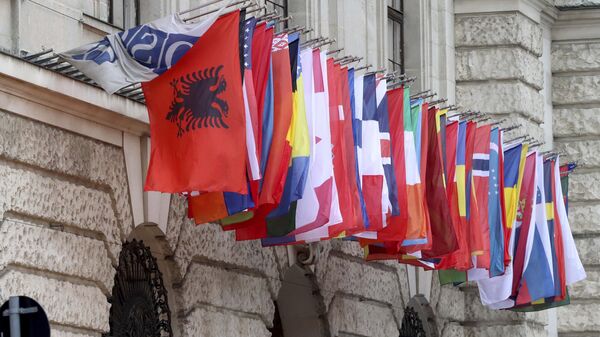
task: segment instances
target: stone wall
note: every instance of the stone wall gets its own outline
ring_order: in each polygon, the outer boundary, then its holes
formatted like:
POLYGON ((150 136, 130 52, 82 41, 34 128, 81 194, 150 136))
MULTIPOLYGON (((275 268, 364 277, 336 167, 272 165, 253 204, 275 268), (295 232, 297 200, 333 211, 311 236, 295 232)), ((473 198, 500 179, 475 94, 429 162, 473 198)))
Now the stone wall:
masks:
POLYGON ((588 7, 599 7, 600 5, 600 1, 596 0, 554 0, 555 5, 560 8, 564 8, 567 9, 571 8, 588 7))
MULTIPOLYGON (((98 336, 108 331, 109 304, 107 298, 111 295, 114 273, 122 241, 135 236, 132 219, 123 149, 5 112, 0 112, 0 281, 0 303, 15 294, 27 295, 39 301, 48 313, 54 336, 98 336)), ((235 242, 233 235, 222 231, 218 225, 195 226, 186 217, 185 199, 173 196, 166 234, 146 242, 159 260, 168 288, 176 336, 270 336, 268 328, 273 326, 274 305, 289 263, 287 248, 262 248, 259 242, 235 242), (164 247, 162 253, 155 247, 164 247)), ((313 274, 330 336, 387 336, 397 334, 409 296, 406 268, 396 263, 365 263, 358 245, 347 242, 335 241, 316 245, 317 255, 313 274)))
POLYGON ((69 133, 62 130, 0 111, 0 302, 5 302, 10 295, 21 294, 34 298, 45 308, 52 325, 53 336, 98 336, 108 330, 109 305, 107 299, 112 289, 114 271, 112 267, 117 261, 121 242, 133 227, 126 179, 123 154, 119 148, 69 133))
MULTIPOLYGON (((491 114, 500 119, 506 118, 511 120, 513 124, 522 124, 521 132, 526 131, 539 140, 543 140, 543 131, 540 125, 544 120, 543 97, 540 91, 543 87, 543 67, 540 57, 542 53, 542 30, 540 25, 521 13, 515 11, 510 12, 483 14, 457 14, 455 20, 456 72, 456 97, 458 105, 466 108, 491 114)), ((513 135, 507 134, 507 140, 513 135)))
POLYGON ((570 288, 572 305, 558 309, 558 325, 559 335, 567 337, 573 336, 588 337, 600 335, 600 324, 597 319, 600 308, 600 226, 598 222, 600 215, 600 162, 598 158, 600 151, 600 93, 599 89, 600 77, 600 35, 593 39, 578 41, 560 38, 553 43, 552 54, 554 121, 554 135, 555 147, 565 155, 564 161, 573 160, 578 161, 579 167, 571 176, 569 195, 569 217, 579 253, 587 273, 587 279, 570 288))
MULTIPOLYGON (((195 226, 185 218, 185 199, 173 198, 167 237, 173 251, 172 260, 175 266, 176 295, 179 307, 178 312, 182 319, 182 336, 223 336, 222 327, 215 323, 207 324, 207 315, 214 316, 213 320, 228 322, 234 326, 227 336, 271 336, 267 330, 273 325, 274 305, 289 265, 287 248, 283 247, 271 248, 262 248, 259 242, 236 242, 232 233, 223 232, 219 226, 210 224, 195 226)), ((333 241, 315 244, 315 265, 306 272, 312 274, 319 299, 322 303, 324 326, 328 327, 329 336, 388 336, 397 334, 403 315, 403 309, 409 298, 406 268, 396 263, 366 263, 359 245, 349 242, 333 241)))
MULTIPOLYGON (((455 17, 456 72, 456 100, 458 105, 467 109, 484 112, 496 119, 504 119, 509 120, 503 125, 521 125, 521 128, 507 133, 504 138, 509 139, 522 134, 528 134, 540 141, 544 140, 544 68, 542 60, 543 48, 543 30, 540 24, 518 10, 492 11, 485 13, 488 9, 484 5, 489 2, 483 2, 481 9, 473 2, 472 12, 463 7, 455 17)), ((447 296, 442 296, 438 302, 443 303, 452 297, 460 306, 460 310, 449 304, 438 304, 447 313, 448 329, 456 331, 456 335, 473 336, 547 336, 546 326, 548 322, 547 313, 527 314, 488 310, 481 303, 476 284, 468 284, 458 289, 446 289, 447 296)))

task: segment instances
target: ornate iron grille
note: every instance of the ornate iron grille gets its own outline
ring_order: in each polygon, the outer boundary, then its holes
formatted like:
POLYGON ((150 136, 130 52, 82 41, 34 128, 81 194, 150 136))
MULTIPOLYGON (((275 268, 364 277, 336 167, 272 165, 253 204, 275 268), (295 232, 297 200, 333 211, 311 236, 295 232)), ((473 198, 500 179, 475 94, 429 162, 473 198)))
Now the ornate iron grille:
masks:
POLYGON ((402 337, 427 337, 426 333, 423 327, 423 323, 415 309, 411 307, 407 307, 404 312, 404 316, 399 336, 402 337))
POLYGON ((144 245, 142 241, 133 241, 124 243, 119 259, 119 265, 116 272, 112 295, 109 301, 112 305, 110 312, 110 333, 103 337, 172 337, 171 317, 166 290, 163 283, 162 274, 158 268, 156 258, 152 256, 150 249, 144 245))

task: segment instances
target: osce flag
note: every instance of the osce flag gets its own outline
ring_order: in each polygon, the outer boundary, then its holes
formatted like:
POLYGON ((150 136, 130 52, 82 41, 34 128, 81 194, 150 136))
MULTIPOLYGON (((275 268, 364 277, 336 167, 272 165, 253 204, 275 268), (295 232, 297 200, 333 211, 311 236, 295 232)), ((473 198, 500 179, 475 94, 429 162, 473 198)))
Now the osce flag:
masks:
POLYGON ((219 17, 232 0, 228 0, 217 12, 205 16, 200 22, 192 24, 185 23, 178 15, 174 14, 122 32, 106 36, 103 40, 76 48, 59 54, 59 55, 101 86, 106 91, 111 94, 130 84, 149 81, 157 77, 175 65, 192 47, 200 37, 204 35, 219 17))

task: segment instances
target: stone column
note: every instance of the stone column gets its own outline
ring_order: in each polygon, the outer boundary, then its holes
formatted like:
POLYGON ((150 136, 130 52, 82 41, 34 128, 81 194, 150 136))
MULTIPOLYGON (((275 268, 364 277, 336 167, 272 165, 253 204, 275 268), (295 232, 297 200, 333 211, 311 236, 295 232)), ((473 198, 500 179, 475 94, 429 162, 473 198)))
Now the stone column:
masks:
MULTIPOLYGON (((580 9, 561 12, 552 32, 553 41, 552 46, 553 98, 554 110, 553 123, 555 147, 567 156, 561 161, 572 160, 578 161, 580 167, 571 175, 569 195, 569 217, 579 253, 588 275, 587 279, 570 288, 571 305, 558 309, 558 328, 559 336, 598 336, 600 332, 600 323, 597 316, 600 311, 600 226, 598 222, 600 215, 600 9, 580 9)), ((600 1, 560 1, 564 6, 571 6, 583 3, 600 5, 600 1)))

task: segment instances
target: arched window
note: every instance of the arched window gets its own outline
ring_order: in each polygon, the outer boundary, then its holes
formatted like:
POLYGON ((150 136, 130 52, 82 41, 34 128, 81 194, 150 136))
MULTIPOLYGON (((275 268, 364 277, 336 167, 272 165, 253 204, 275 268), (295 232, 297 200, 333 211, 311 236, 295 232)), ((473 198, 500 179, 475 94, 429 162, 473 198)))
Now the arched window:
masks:
POLYGON ((417 295, 411 299, 404 311, 404 316, 400 330, 399 337, 437 337, 438 335, 433 311, 423 295, 417 295))

